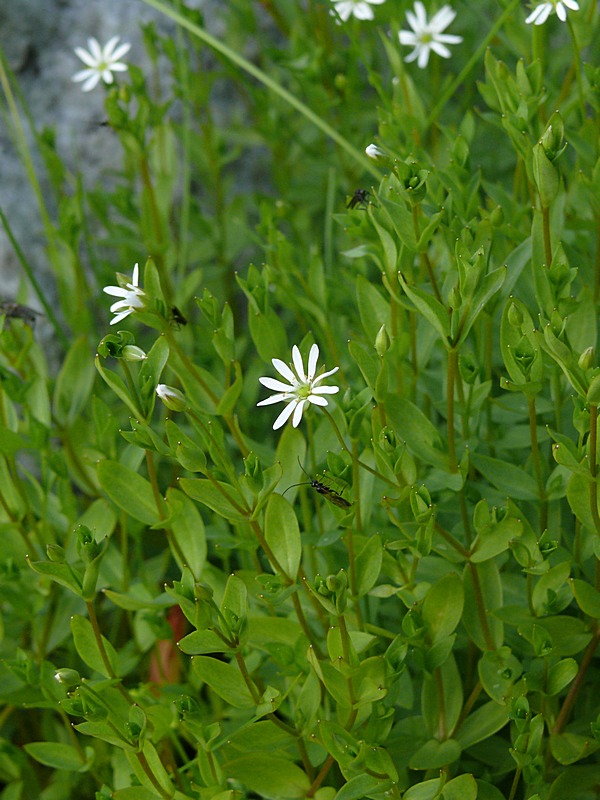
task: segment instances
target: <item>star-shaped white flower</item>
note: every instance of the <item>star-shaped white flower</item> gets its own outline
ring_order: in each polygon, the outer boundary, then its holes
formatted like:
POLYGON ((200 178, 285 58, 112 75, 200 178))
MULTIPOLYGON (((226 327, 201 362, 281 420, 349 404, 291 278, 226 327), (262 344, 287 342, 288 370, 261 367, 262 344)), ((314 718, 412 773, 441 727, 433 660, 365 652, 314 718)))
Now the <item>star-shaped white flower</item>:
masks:
POLYGON ((574 0, 552 0, 542 3, 535 7, 531 14, 526 18, 525 23, 539 25, 543 25, 554 10, 560 21, 565 22, 567 17, 567 8, 574 11, 579 10, 579 4, 574 0))
POLYGON ((263 406, 281 402, 288 403, 273 424, 273 430, 277 430, 284 425, 293 413, 292 424, 296 428, 301 420, 305 408, 309 402, 322 407, 328 405, 327 400, 322 395, 338 393, 339 386, 320 386, 321 382, 327 377, 335 373, 340 368, 336 367, 315 377, 320 348, 314 343, 309 352, 306 374, 304 370, 303 360, 298 347, 294 345, 292 349, 292 359, 295 372, 285 363, 281 359, 273 358, 272 363, 281 376, 287 380, 289 385, 279 380, 267 377, 259 378, 260 383, 267 388, 277 393, 257 404, 263 406))
POLYGON ((117 47, 120 36, 113 36, 103 48, 95 38, 88 38, 88 51, 80 47, 75 48, 75 53, 83 62, 87 68, 76 73, 71 79, 76 82, 83 82, 82 90, 86 92, 91 91, 101 80, 106 84, 112 84, 114 80, 113 72, 127 71, 127 65, 119 61, 129 50, 131 46, 129 43, 124 43, 117 47))
POLYGON ((382 4, 386 0, 330 0, 334 5, 335 11, 341 20, 345 22, 352 16, 360 20, 373 20, 374 14, 371 5, 375 5, 382 4))
POLYGON ((104 287, 103 291, 108 294, 113 296, 123 298, 116 302, 110 307, 110 311, 116 315, 110 322, 111 326, 119 322, 137 309, 143 308, 145 304, 145 292, 139 286, 139 265, 136 263, 133 270, 132 282, 127 282, 127 277, 119 274, 118 275, 123 285, 119 286, 108 286, 104 287))
POLYGON ((402 45, 411 46, 415 48, 411 54, 405 58, 406 63, 417 60, 419 68, 425 68, 428 63, 430 52, 433 51, 444 58, 450 58, 451 53, 446 44, 457 44, 461 42, 463 37, 442 33, 456 18, 456 13, 449 5, 445 5, 428 21, 425 7, 421 1, 417 0, 414 5, 414 11, 407 11, 406 16, 412 31, 399 31, 399 40, 402 45))

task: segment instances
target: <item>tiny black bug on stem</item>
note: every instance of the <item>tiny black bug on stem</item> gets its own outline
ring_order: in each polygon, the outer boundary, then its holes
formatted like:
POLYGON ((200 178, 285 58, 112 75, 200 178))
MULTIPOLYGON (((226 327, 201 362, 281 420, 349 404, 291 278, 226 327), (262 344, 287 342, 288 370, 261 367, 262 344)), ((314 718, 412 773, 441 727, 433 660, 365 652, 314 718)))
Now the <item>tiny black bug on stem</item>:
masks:
POLYGON ((349 508, 352 504, 341 495, 341 493, 319 481, 310 477, 310 476, 303 467, 299 464, 302 470, 310 479, 308 482, 304 482, 291 485, 285 490, 283 494, 290 489, 298 486, 309 485, 333 504, 341 508, 349 508))
POLYGON ((352 196, 348 202, 346 208, 353 209, 357 207, 363 207, 363 208, 367 205, 370 194, 368 190, 359 188, 354 192, 352 196))
POLYGON ((170 320, 173 324, 181 327, 187 325, 187 319, 178 308, 177 306, 173 305, 170 310, 170 320))

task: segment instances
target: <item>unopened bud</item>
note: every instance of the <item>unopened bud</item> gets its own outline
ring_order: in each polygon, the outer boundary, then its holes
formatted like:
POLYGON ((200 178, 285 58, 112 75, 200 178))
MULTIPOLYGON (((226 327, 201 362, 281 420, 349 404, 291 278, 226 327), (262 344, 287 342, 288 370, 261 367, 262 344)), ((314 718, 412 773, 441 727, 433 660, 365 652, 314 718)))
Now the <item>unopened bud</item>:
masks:
POLYGON ((377 353, 381 358, 388 350, 390 346, 390 340, 386 330, 385 325, 382 325, 377 334, 375 341, 375 349, 377 353))
POLYGON ((126 345, 122 351, 122 356, 125 361, 139 361, 144 360, 148 357, 145 351, 139 347, 135 345, 126 345))
POLYGON ((578 366, 582 369, 586 370, 594 366, 595 362, 595 349, 592 345, 583 351, 580 356, 578 360, 578 366))
POLYGON ((184 394, 179 390, 173 387, 163 384, 158 384, 156 388, 156 394, 169 409, 175 411, 183 411, 187 406, 186 400, 184 394))
POLYGON ((389 160, 386 152, 373 143, 370 143, 365 150, 365 154, 370 158, 374 160, 389 160))

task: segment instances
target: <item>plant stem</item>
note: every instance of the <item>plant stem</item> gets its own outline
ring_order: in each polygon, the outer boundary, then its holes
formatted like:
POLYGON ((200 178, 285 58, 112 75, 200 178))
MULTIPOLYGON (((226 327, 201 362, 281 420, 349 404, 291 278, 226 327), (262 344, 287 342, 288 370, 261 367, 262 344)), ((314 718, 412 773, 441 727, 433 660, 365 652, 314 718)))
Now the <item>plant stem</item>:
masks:
POLYGON ((600 643, 600 627, 596 627, 592 638, 587 647, 575 678, 565 699, 556 720, 552 733, 556 734, 561 732, 567 721, 572 708, 578 695, 597 648, 600 643))
POLYGON ((483 595, 476 564, 468 562, 468 566, 471 574, 474 594, 479 618, 486 646, 490 650, 495 650, 496 648, 488 621, 488 612, 484 605, 483 595))
POLYGON ((537 434, 535 397, 530 395, 528 398, 529 426, 531 446, 531 452, 538 488, 538 492, 540 503, 540 534, 546 530, 548 523, 548 505, 543 474, 542 462, 540 454, 537 434))
POLYGON ((552 252, 550 230, 550 209, 546 206, 542 206, 542 218, 543 232, 544 250, 546 263, 546 267, 549 268, 552 263, 552 252))
POLYGON ((458 355, 455 348, 449 348, 448 353, 447 390, 447 423, 448 445, 449 467, 452 473, 458 472, 458 468, 456 456, 455 429, 455 385, 458 369, 458 355))

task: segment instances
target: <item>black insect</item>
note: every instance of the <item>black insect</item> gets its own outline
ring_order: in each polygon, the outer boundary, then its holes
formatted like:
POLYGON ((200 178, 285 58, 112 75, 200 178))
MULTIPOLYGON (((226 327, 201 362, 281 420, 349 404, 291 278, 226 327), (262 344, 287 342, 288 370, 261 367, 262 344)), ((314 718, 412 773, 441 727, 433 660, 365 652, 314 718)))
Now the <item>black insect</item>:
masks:
POLYGON ((355 190, 346 207, 350 209, 353 209, 357 207, 362 207, 364 208, 367 204, 370 193, 367 189, 360 189, 355 190))
POLYGON ((298 486, 309 485, 333 504, 341 508, 349 508, 352 504, 341 495, 341 493, 334 489, 315 479, 311 478, 300 463, 301 470, 309 477, 309 481, 291 485, 285 490, 284 494, 290 489, 298 486))
POLYGON ((13 319, 21 319, 28 325, 33 328, 35 324, 37 316, 41 316, 41 313, 27 306, 16 303, 16 302, 7 301, 5 302, 0 302, 0 314, 13 319))
POLYGON ((173 305, 170 310, 170 319, 173 324, 180 326, 185 326, 187 323, 187 319, 177 307, 178 306, 173 305))

